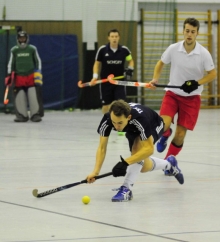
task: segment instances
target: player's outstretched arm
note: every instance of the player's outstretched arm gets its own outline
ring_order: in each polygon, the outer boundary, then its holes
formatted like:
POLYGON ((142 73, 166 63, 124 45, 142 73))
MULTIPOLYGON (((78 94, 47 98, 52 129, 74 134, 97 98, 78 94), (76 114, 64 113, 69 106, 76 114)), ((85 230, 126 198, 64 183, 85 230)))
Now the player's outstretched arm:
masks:
POLYGON ((92 183, 95 182, 95 176, 99 175, 102 166, 106 155, 108 141, 108 137, 106 137, 100 136, 100 140, 98 148, 96 154, 96 160, 94 170, 88 175, 86 179, 88 183, 92 183))

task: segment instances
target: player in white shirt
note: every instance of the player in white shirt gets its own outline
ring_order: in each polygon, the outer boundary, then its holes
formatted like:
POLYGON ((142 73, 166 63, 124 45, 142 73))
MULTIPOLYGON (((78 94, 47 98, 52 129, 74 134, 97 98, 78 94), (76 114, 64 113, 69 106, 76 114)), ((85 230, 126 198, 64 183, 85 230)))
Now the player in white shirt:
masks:
MULTIPOLYGON (((184 40, 169 46, 162 55, 161 60, 158 61, 155 67, 153 78, 150 84, 158 83, 164 64, 171 64, 169 81, 168 85, 182 86, 182 89, 174 88, 165 88, 166 92, 160 109, 160 116, 162 117, 165 124, 163 135, 157 143, 157 148, 158 152, 163 152, 167 145, 167 141, 172 132, 170 127, 176 113, 178 116, 175 134, 168 149, 165 159, 169 156, 172 155, 176 156, 182 149, 187 130, 193 130, 197 121, 199 113, 201 101, 201 94, 203 90, 203 85, 212 81, 216 78, 216 72, 211 55, 206 48, 205 48, 196 41, 197 35, 198 37, 200 24, 198 20, 194 18, 187 18, 184 22, 183 29, 184 40), (206 70, 207 75, 203 75, 206 70)), ((165 175, 170 175, 169 172, 165 171, 165 175)), ((152 89, 156 89, 156 87, 152 87, 152 89)))

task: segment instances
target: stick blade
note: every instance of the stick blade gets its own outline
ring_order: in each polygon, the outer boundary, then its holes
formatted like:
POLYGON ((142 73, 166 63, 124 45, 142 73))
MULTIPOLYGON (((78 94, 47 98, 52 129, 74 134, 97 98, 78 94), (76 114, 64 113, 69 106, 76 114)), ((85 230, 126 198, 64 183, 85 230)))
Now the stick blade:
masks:
POLYGON ((34 197, 38 197, 38 189, 34 189, 32 192, 32 193, 34 197))
POLYGON ((78 87, 81 88, 83 87, 81 79, 78 83, 78 87))
POLYGON ((82 88, 86 87, 91 86, 90 82, 82 83, 81 79, 78 83, 78 87, 81 88, 82 88))
POLYGON ((9 99, 5 99, 7 100, 4 100, 4 104, 7 105, 9 103, 9 99))

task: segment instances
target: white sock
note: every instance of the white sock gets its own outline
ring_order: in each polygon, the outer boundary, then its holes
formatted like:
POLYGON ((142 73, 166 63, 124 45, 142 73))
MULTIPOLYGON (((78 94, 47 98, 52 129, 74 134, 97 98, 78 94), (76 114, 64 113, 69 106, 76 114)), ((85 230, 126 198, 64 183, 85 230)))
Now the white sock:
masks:
POLYGON ((140 162, 136 163, 135 163, 131 165, 128 166, 127 171, 123 185, 124 186, 125 186, 130 189, 132 188, 141 170, 143 166, 143 161, 140 162))
POLYGON ((152 160, 153 164, 154 164, 152 170, 150 171, 157 170, 169 170, 171 168, 171 164, 166 160, 155 157, 150 156, 152 157, 149 158, 152 160))

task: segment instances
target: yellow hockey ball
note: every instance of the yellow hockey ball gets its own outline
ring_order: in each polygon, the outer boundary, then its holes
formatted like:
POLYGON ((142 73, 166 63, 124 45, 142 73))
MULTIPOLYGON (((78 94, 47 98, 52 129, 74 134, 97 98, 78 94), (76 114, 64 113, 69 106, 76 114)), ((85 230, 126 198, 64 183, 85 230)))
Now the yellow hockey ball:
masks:
POLYGON ((90 197, 89 196, 85 196, 82 198, 82 202, 85 204, 88 204, 90 201, 90 197))

